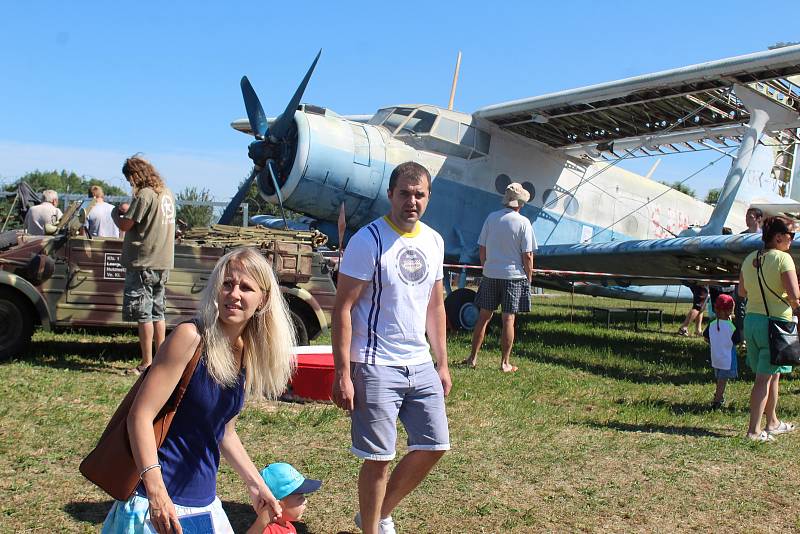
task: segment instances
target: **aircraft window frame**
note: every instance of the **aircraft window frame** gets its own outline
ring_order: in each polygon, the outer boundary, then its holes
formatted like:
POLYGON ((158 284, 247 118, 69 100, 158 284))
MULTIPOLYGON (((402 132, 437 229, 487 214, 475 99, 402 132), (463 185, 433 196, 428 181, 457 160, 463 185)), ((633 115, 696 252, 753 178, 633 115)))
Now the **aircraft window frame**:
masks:
POLYGON ((487 132, 476 127, 476 142, 475 147, 476 151, 483 154, 488 155, 490 151, 491 139, 491 135, 487 132))
POLYGON ((476 132, 476 128, 471 126, 464 123, 459 123, 459 144, 466 146, 470 148, 475 148, 475 141, 477 136, 476 132))
POLYGON ((373 116, 368 122, 368 124, 375 125, 380 125, 391 115, 395 108, 385 108, 377 111, 373 116))
POLYGON ((392 113, 383 121, 382 125, 388 129, 393 134, 399 130, 408 120, 415 110, 415 108, 398 107, 393 109, 392 113), (389 121, 395 117, 399 117, 399 122, 393 123, 389 121))
POLYGON ((402 125, 397 132, 397 136, 414 135, 429 135, 432 131, 438 117, 438 114, 425 110, 417 109, 402 125))

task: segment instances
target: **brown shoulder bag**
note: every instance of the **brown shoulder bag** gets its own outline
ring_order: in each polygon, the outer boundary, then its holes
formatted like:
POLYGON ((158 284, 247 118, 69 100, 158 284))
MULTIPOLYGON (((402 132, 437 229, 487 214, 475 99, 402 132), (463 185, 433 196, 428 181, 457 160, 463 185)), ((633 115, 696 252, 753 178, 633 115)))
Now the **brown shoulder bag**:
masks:
MULTIPOLYGON (((130 498, 140 481, 138 469, 132 454, 127 426, 127 419, 130 409, 149 370, 149 367, 140 376, 117 408, 96 446, 80 464, 80 473, 116 500, 125 501, 130 498)), ((153 421, 153 428, 157 447, 161 446, 166 436, 177 409, 183 397, 200 358, 203 343, 201 339, 192 358, 185 369, 174 391, 153 421)))

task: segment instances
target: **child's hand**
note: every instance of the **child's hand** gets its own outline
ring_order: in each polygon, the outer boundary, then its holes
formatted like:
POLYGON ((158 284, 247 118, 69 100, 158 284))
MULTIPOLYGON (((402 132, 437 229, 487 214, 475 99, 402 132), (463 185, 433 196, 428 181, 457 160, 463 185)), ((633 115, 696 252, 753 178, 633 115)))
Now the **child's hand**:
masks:
POLYGON ((251 489, 251 498, 254 510, 260 515, 264 512, 267 512, 271 523, 281 516, 282 510, 280 503, 272 494, 265 484, 263 484, 251 489))

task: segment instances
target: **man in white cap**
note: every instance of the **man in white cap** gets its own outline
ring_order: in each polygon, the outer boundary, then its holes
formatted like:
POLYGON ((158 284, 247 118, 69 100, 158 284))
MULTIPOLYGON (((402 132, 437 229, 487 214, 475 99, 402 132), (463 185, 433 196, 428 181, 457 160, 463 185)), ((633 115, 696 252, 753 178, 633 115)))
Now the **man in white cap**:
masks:
POLYGON ((502 306, 501 371, 506 372, 516 371, 517 367, 510 364, 510 356, 514 340, 514 325, 516 313, 530 312, 530 287, 532 278, 534 254, 537 247, 535 236, 529 219, 520 214, 520 209, 530 199, 530 194, 518 183, 511 183, 506 189, 503 199, 504 209, 490 213, 484 224, 478 240, 483 276, 475 301, 481 311, 473 332, 471 355, 462 363, 474 368, 477 363, 477 356, 483 342, 486 328, 496 307, 502 306))

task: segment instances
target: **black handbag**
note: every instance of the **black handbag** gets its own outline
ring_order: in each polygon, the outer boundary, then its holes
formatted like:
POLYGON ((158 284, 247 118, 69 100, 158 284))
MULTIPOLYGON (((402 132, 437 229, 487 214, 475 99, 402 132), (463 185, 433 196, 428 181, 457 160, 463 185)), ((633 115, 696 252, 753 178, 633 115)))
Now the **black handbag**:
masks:
MULTIPOLYGON (((759 252, 757 258, 757 277, 764 304, 768 317, 768 335, 770 354, 770 363, 777 366, 792 365, 790 366, 800 365, 800 338, 798 338, 798 331, 796 322, 771 318, 762 283, 763 275, 762 268, 762 253, 759 252)), ((764 279, 763 284, 779 299, 783 302, 783 298, 770 288, 764 279)))

